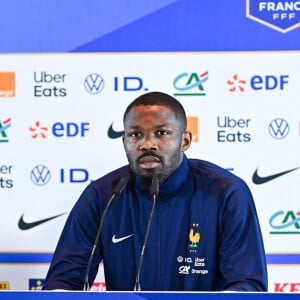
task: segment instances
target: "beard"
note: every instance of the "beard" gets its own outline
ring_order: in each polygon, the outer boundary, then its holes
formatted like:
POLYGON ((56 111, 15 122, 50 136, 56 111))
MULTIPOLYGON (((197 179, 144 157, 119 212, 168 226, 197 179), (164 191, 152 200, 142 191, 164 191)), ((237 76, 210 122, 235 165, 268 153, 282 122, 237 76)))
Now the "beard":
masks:
POLYGON ((140 182, 141 186, 146 187, 150 187, 152 183, 152 180, 154 172, 153 172, 146 174, 138 175, 140 182))
POLYGON ((164 182, 164 175, 160 173, 156 171, 158 170, 153 170, 150 175, 150 173, 145 175, 139 175, 138 178, 139 176, 140 185, 143 187, 150 187, 151 189, 151 195, 152 193, 157 195, 158 193, 159 186, 164 182))
POLYGON ((141 155, 137 158, 134 159, 127 154, 127 158, 130 166, 133 171, 138 177, 140 181, 140 184, 145 187, 150 187, 152 183, 152 180, 154 175, 158 177, 160 185, 162 183, 165 178, 163 174, 161 169, 157 169, 155 168, 151 169, 143 170, 139 168, 139 161, 144 157, 150 156, 158 158, 160 162, 164 165, 164 161, 163 157, 157 155, 155 152, 151 151, 147 151, 141 155))
POLYGON ((179 151, 174 152, 170 158, 168 164, 166 164, 164 157, 158 156, 155 152, 151 151, 147 151, 142 154, 138 158, 134 159, 126 153, 129 164, 134 173, 139 177, 141 185, 148 187, 150 187, 152 183, 153 175, 157 176, 160 185, 162 185, 168 178, 177 168, 181 162, 181 152, 179 151), (162 165, 161 167, 152 169, 144 170, 139 169, 139 160, 147 156, 151 156, 155 157, 159 159, 162 165))

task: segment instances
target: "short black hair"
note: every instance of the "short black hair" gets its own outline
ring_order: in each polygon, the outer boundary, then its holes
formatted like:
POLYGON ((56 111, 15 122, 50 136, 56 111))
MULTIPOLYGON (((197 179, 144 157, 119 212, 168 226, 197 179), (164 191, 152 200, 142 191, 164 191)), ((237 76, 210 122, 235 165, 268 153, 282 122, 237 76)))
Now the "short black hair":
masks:
POLYGON ((178 100, 171 96, 165 93, 159 92, 150 92, 140 96, 131 102, 127 107, 124 113, 123 120, 124 124, 127 115, 130 111, 133 108, 139 106, 150 105, 154 105, 167 107, 173 111, 176 117, 180 121, 182 126, 182 130, 185 131, 187 126, 187 122, 186 115, 185 111, 182 105, 178 100))

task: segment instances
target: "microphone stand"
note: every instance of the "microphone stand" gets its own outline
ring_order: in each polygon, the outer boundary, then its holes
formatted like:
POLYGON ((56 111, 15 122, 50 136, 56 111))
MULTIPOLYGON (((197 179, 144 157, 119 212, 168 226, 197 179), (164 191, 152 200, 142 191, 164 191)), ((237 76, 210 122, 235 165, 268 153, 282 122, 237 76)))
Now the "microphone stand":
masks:
POLYGON ((90 289, 89 282, 89 273, 95 253, 96 248, 99 241, 104 221, 106 217, 107 212, 110 205, 115 198, 117 196, 121 194, 126 185, 128 181, 128 177, 123 177, 119 182, 113 191, 113 192, 110 198, 107 203, 102 215, 97 233, 94 243, 88 262, 85 275, 85 279, 83 289, 83 291, 87 291, 90 289))
POLYGON ((134 287, 134 291, 141 291, 140 282, 140 274, 144 256, 145 249, 147 244, 148 238, 153 217, 156 204, 156 200, 158 195, 159 189, 159 182, 157 174, 154 174, 152 180, 151 189, 151 193, 153 200, 152 208, 151 211, 148 222, 143 244, 142 249, 140 256, 137 270, 136 279, 134 287))

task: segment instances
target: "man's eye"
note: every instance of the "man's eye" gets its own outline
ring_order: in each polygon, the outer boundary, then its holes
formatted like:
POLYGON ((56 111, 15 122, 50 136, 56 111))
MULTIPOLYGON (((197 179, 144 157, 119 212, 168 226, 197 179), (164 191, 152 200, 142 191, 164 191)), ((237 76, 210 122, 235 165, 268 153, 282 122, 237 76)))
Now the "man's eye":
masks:
POLYGON ((130 137, 140 137, 142 135, 141 132, 129 132, 128 135, 130 137))
POLYGON ((155 133, 159 136, 167 135, 171 133, 167 130, 160 130, 155 133))

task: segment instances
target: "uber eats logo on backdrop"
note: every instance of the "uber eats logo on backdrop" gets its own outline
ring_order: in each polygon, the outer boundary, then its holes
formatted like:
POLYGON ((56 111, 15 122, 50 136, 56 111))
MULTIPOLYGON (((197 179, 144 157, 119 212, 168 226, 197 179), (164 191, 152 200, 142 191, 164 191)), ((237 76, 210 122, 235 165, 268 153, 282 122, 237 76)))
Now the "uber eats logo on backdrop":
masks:
POLYGON ((217 119, 217 127, 219 128, 217 132, 217 141, 220 142, 232 142, 230 143, 239 142, 250 142, 251 140, 251 135, 249 131, 250 123, 251 119, 238 118, 234 118, 229 116, 218 116, 217 119))
POLYGON ((66 78, 67 74, 57 73, 52 73, 44 71, 35 71, 33 75, 34 83, 35 83, 34 88, 34 96, 42 98, 43 97, 66 97, 67 95, 67 90, 65 87, 66 78))
POLYGON ((2 164, 4 165, 0 165, 0 189, 9 189, 13 188, 13 184, 12 171, 13 166, 8 164, 2 164))

